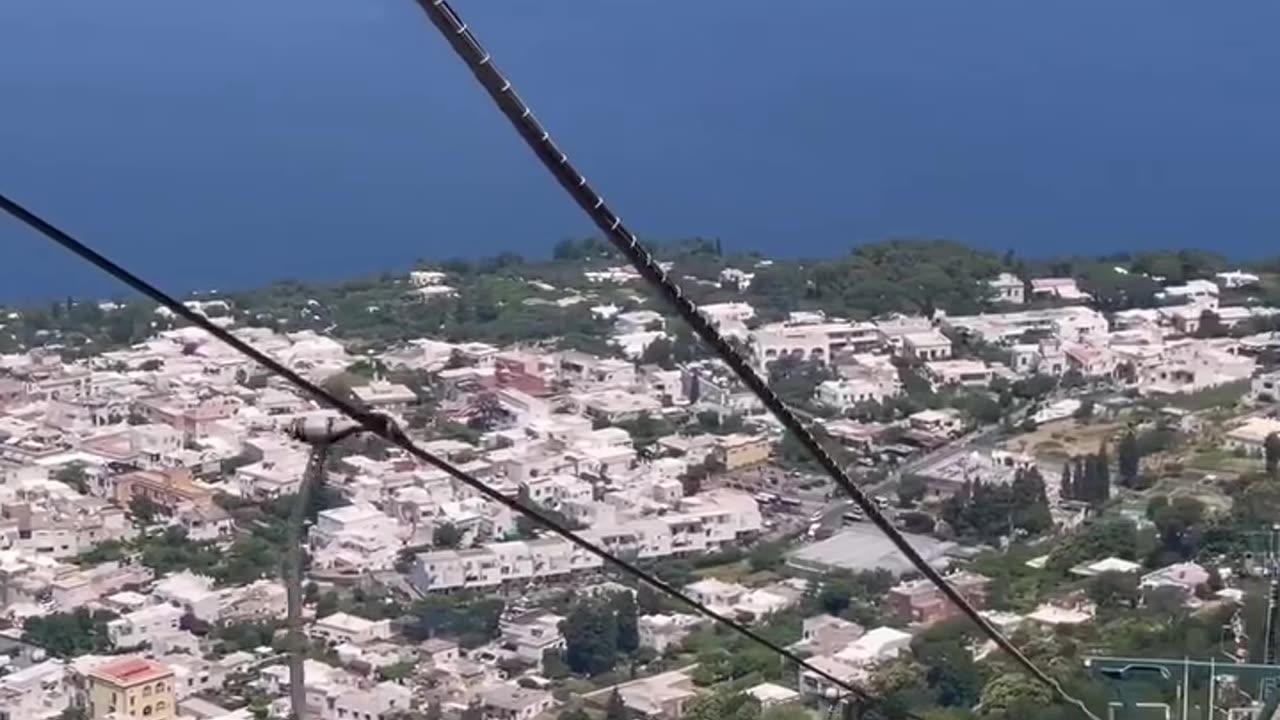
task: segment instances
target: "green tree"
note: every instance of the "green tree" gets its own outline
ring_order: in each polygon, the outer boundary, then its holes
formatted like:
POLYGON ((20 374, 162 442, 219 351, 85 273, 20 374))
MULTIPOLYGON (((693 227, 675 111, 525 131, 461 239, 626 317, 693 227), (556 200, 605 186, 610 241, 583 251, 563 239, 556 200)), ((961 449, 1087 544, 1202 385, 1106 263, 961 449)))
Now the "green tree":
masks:
POLYGON ((559 714, 558 720, 592 720, 592 716, 580 706, 575 705, 564 711, 559 714))
POLYGON ((925 497, 928 488, 927 481, 922 477, 913 473, 906 473, 899 482, 897 492, 900 507, 906 508, 913 507, 925 497))
POLYGON ((103 610, 92 611, 82 607, 70 612, 56 612, 44 616, 27 618, 23 626, 23 640, 61 658, 68 658, 80 655, 105 652, 113 648, 107 629, 107 624, 118 616, 114 613, 103 610))
POLYGON ((1091 523, 1079 534, 1059 544, 1051 553, 1045 568, 1057 574, 1064 575, 1073 567, 1083 562, 1096 560, 1114 556, 1130 560, 1136 559, 1142 550, 1137 528, 1133 521, 1126 518, 1104 518, 1091 523))
POLYGON ((1023 673, 1005 673, 993 677, 982 689, 979 706, 979 717, 991 720, 1020 720, 1038 715, 1046 706, 1051 705, 1054 699, 1051 691, 1041 683, 1023 673))
POLYGON ((1118 459, 1118 467, 1121 483, 1126 487, 1132 488, 1136 486, 1140 470, 1141 454, 1136 434, 1130 429, 1121 439, 1117 449, 1118 459))
POLYGON ((674 354, 675 345, 671 340, 663 336, 654 339, 642 352, 639 358, 640 363, 646 365, 657 365, 667 370, 674 369, 675 365, 674 354))
POLYGON ((1200 338, 1216 338, 1226 336, 1229 332, 1222 322, 1217 312, 1207 308, 1200 313, 1199 322, 1195 335, 1200 338))
POLYGON ((445 522, 435 526, 433 530, 432 536, 433 546, 440 548, 454 548, 458 547, 462 539, 462 534, 453 524, 445 522))
POLYGON ((907 511, 898 513, 897 518, 900 525, 907 532, 918 534, 928 534, 934 531, 936 527, 936 522, 932 515, 925 512, 913 511, 907 511))
POLYGON ((1148 506, 1148 515, 1156 527, 1158 543, 1157 556, 1151 559, 1159 566, 1194 558, 1206 534, 1206 509, 1204 503, 1195 497, 1179 495, 1168 501, 1161 496, 1154 497, 1148 506))
POLYGON ((1033 536, 1052 528, 1052 518, 1049 508, 1045 484, 1043 478, 1035 467, 1017 471, 1010 487, 1015 526, 1033 536))
POLYGON ((73 462, 59 468, 53 473, 52 478, 73 488, 83 496, 89 493, 88 475, 84 464, 80 462, 73 462))
POLYGON ((1280 468, 1280 433, 1273 432, 1267 435, 1264 442, 1265 466, 1268 474, 1274 476, 1277 474, 1277 469, 1280 468))
POLYGON ((748 557, 750 567, 753 572, 758 572, 775 569, 781 566, 784 560, 784 553, 786 549, 786 541, 766 541, 757 544, 752 550, 748 557))
POLYGON ((1074 486, 1073 475, 1074 475, 1071 460, 1064 461, 1060 482, 1059 495, 1061 500, 1074 500, 1078 499, 1074 486))
POLYGON ((972 655, 960 638, 930 639, 927 634, 913 642, 913 652, 916 658, 925 668, 926 682, 935 694, 937 704, 945 706, 971 707, 976 703, 984 683, 982 673, 974 661, 972 655))
POLYGON ((1100 447, 1095 457, 1095 461, 1099 478, 1099 484, 1106 489, 1104 495, 1103 500, 1109 499, 1111 486, 1109 454, 1107 441, 1104 437, 1100 442, 1100 447))
POLYGON ((1101 609, 1130 608, 1135 607, 1140 599, 1140 594, 1137 575, 1133 573, 1111 572, 1104 572, 1091 579, 1088 588, 1089 598, 1101 609))
POLYGON ((565 660, 570 669, 576 673, 594 675, 611 670, 617 662, 618 639, 618 627, 616 614, 609 608, 600 603, 585 600, 576 604, 565 621, 560 625, 566 641, 565 660))
POLYGON ((637 605, 634 596, 629 592, 619 592, 614 594, 612 604, 616 619, 617 637, 617 649, 624 653, 632 653, 639 648, 638 619, 637 605))
POLYGON ((760 704, 749 696, 741 693, 734 693, 726 688, 698 696, 689 703, 681 720, 760 720, 760 704))
POLYGON ((158 517, 167 514, 167 509, 157 503, 148 496, 141 494, 136 494, 129 500, 129 510, 136 524, 142 527, 148 526, 154 523, 158 517))
POLYGON ((404 634, 412 640, 419 640, 440 636, 450 636, 458 638, 459 645, 469 648, 479 646, 497 637, 505 604, 503 600, 496 598, 479 598, 466 592, 449 596, 431 595, 414 603, 409 612, 413 619, 404 625, 404 634))
POLYGON ((818 604, 824 612, 833 615, 839 615, 850 607, 852 600, 853 590, 850 579, 843 576, 837 575, 830 578, 823 582, 817 596, 818 604))

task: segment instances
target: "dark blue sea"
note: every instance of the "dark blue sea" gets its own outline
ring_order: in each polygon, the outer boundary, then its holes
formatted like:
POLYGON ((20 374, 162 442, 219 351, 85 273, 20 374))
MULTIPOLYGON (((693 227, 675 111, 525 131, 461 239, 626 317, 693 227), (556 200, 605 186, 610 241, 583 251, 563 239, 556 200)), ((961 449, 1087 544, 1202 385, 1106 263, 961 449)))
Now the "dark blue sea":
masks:
MULTIPOLYGON (((894 235, 928 234, 1032 254, 1199 245, 1243 256, 1280 252, 1280 7, 1274 0, 1073 0, 456 0, 456 5, 566 149, 635 229, 650 236, 720 236, 726 246, 786 254, 842 253, 858 242, 894 235)), ((535 163, 411 0, 1 0, 0 16, 0 188, 173 289, 233 288, 279 278, 328 278, 407 265, 417 258, 513 251, 543 256, 557 239, 592 230, 535 163)), ((0 299, 110 294, 115 288, 8 221, 0 221, 0 299)))

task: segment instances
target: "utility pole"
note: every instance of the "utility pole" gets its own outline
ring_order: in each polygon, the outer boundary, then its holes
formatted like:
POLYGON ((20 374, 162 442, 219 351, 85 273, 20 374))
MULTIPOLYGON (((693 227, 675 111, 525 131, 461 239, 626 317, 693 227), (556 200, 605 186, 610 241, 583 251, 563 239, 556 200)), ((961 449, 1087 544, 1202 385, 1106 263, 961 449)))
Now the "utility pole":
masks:
POLYGON ((286 588, 287 604, 287 648, 289 663, 291 715, 296 720, 306 720, 305 656, 307 648, 301 625, 302 605, 303 530, 311 495, 322 482, 329 449, 336 443, 363 431, 362 426, 344 418, 327 417, 299 420, 290 427, 289 434, 294 438, 310 445, 312 449, 292 507, 286 540, 286 554, 282 574, 286 588))

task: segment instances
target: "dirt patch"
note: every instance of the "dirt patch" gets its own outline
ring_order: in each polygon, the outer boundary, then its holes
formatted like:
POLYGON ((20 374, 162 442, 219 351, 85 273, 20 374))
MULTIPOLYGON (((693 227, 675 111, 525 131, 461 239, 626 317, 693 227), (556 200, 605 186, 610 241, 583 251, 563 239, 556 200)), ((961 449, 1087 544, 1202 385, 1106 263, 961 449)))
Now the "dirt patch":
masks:
POLYGON ((1017 435, 1004 442, 1004 449, 1032 454, 1041 461, 1047 463, 1061 462, 1072 456, 1097 452, 1103 439, 1116 437, 1127 425, 1122 422, 1107 422, 1097 421, 1083 422, 1071 418, 1041 425, 1034 432, 1017 435))

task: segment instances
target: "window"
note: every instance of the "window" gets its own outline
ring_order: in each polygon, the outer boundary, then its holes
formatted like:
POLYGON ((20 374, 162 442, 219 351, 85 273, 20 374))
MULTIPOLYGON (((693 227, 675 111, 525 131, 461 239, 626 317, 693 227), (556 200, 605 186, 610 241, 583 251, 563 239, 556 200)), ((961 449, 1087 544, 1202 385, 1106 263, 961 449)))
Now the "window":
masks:
POLYGON ((148 716, 152 715, 153 711, 153 707, 150 705, 144 706, 144 707, 142 712, 143 716, 148 716))
POLYGON ((160 701, 155 704, 155 708, 157 712, 162 711, 166 709, 167 705, 164 701, 160 701))

